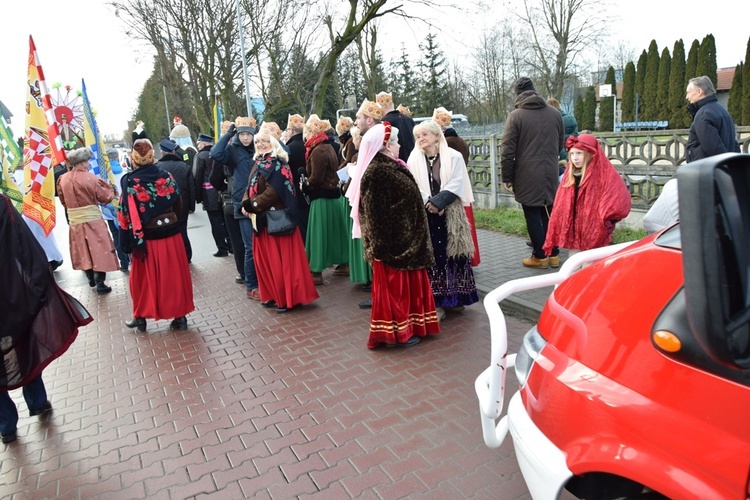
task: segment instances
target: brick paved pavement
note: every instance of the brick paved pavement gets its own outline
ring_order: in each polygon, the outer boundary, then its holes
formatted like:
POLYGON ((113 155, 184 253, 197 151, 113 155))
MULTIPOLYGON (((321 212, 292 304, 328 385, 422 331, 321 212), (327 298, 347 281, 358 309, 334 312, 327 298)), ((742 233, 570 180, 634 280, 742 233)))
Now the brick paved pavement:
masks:
MULTIPOLYGON (((19 390, 12 393, 21 414, 17 442, 0 447, 0 498, 23 498, 265 498, 529 498, 509 440, 498 450, 489 450, 483 443, 473 382, 489 361, 489 327, 481 302, 447 318, 441 334, 408 349, 366 349, 369 313, 356 307, 367 295, 343 277, 334 277, 326 270, 320 299, 308 307, 281 315, 245 298, 242 285, 235 285, 232 258, 214 258, 206 215, 200 211, 191 219, 190 232, 194 246, 193 274, 196 310, 189 318, 189 330, 180 333, 168 330, 168 321, 149 322, 147 333, 136 333, 122 324, 130 315, 126 275, 117 271, 107 277, 114 292, 100 298, 89 288, 82 273, 71 271, 68 262, 56 274, 61 285, 84 303, 96 320, 83 329, 69 351, 45 370, 44 378, 54 410, 44 421, 29 417, 19 390)), ((484 262, 476 271, 481 288, 498 286, 506 275, 524 273, 515 262, 527 253, 523 240, 480 231, 480 245, 484 262), (512 254, 510 264, 501 260, 512 254)), ((510 343, 514 351, 529 322, 509 317, 510 343)), ((66 230, 62 224, 55 231, 67 259, 66 230)), ((527 301, 528 311, 538 310, 531 297, 527 301)))

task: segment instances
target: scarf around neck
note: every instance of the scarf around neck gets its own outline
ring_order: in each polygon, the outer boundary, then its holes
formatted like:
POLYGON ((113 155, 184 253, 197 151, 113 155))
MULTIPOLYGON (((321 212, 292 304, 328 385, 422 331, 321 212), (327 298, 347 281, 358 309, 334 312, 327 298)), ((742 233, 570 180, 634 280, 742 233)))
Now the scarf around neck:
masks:
POLYGON ((305 144, 306 149, 305 156, 306 163, 313 149, 320 144, 328 140, 328 135, 324 132, 319 132, 309 139, 305 144))

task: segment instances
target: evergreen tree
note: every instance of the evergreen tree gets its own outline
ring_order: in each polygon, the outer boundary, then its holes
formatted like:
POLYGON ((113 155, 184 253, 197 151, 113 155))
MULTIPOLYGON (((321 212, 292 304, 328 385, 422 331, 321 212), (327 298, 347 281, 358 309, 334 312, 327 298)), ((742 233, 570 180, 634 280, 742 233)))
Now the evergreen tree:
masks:
POLYGON ((716 53, 715 40, 712 34, 709 34, 702 40, 698 54, 697 69, 697 76, 707 75, 713 83, 715 88, 717 84, 717 70, 716 53))
POLYGON ((750 125, 750 39, 749 37, 743 66, 742 79, 743 83, 742 102, 742 121, 738 124, 745 125, 750 125))
POLYGON ((615 115, 614 114, 614 104, 616 97, 616 82, 614 69, 611 65, 607 71, 604 84, 607 85, 607 84, 611 85, 612 91, 612 96, 600 98, 599 109, 599 126, 598 130, 603 131, 614 131, 613 123, 615 115))
POLYGON ((659 63, 657 86, 657 111, 656 120, 668 120, 671 115, 669 105, 670 74, 671 66, 671 58, 668 47, 665 47, 662 52, 659 63))
POLYGON ((681 39, 675 43, 673 50, 669 82, 669 113, 668 118, 670 128, 677 129, 684 128, 689 126, 689 116, 686 110, 685 101, 685 62, 684 41, 681 39))
POLYGON ((639 57, 636 68, 635 94, 634 99, 634 116, 638 121, 643 120, 643 100, 645 80, 648 56, 646 50, 644 50, 639 57))
POLYGON ((629 61, 626 66, 624 72, 621 104, 622 122, 630 122, 634 121, 635 103, 635 91, 636 73, 635 64, 631 61, 629 61))
POLYGON ((686 68, 684 87, 686 88, 689 80, 699 75, 697 72, 698 56, 700 48, 700 44, 698 40, 694 40, 688 53, 686 68))
POLYGON ((450 99, 449 78, 446 59, 436 42, 436 34, 428 34, 424 43, 420 44, 422 55, 418 65, 422 77, 421 77, 416 105, 416 114, 426 116, 431 116, 433 111, 436 107, 443 106, 449 109, 453 108, 450 99))
POLYGON ((583 130, 582 125, 584 121, 585 107, 585 103, 583 95, 579 92, 574 105, 574 109, 573 113, 577 123, 579 126, 579 130, 583 130))
POLYGON ((659 58, 658 47, 654 39, 649 45, 646 69, 644 80, 644 86, 642 102, 642 119, 648 121, 654 120, 658 119, 658 115, 659 111, 657 94, 658 84, 659 58))
POLYGON ((728 98, 727 109, 735 124, 742 124, 742 110, 743 84, 743 68, 744 64, 742 62, 736 66, 728 98))
POLYGON ((417 79, 412 68, 408 53, 404 44, 402 44, 402 49, 399 58, 393 63, 391 72, 392 80, 391 88, 395 105, 402 104, 414 109, 417 98, 417 79))
POLYGON ((594 86, 587 87, 583 112, 579 125, 579 131, 587 130, 592 131, 595 129, 596 113, 597 102, 596 101, 596 94, 594 86))

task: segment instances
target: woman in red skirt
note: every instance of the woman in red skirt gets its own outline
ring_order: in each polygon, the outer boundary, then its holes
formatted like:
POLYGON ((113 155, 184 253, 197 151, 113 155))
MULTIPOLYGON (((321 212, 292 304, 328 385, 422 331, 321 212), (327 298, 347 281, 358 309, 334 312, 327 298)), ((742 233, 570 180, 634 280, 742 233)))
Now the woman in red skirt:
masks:
POLYGON ((398 157, 397 130, 386 122, 373 126, 364 136, 360 146, 358 162, 367 167, 361 179, 359 213, 365 259, 373 265, 372 307, 368 348, 375 348, 382 344, 389 346, 409 346, 420 342, 421 337, 441 332, 427 269, 435 264, 427 219, 419 189, 407 167, 398 157))
POLYGON ((155 165, 153 147, 149 139, 139 139, 134 142, 130 160, 135 170, 122 178, 122 193, 118 215, 120 230, 120 243, 126 253, 132 253, 132 266, 130 276, 130 289, 133 302, 133 318, 126 322, 127 326, 142 332, 146 330, 146 317, 157 320, 171 318, 170 329, 187 330, 186 315, 194 310, 192 282, 186 253, 177 218, 181 208, 181 200, 177 186, 170 174, 155 165))
POLYGON ((298 211, 293 177, 288 162, 288 156, 278 141, 262 128, 254 139, 256 161, 251 172, 247 191, 242 204, 243 213, 254 218, 256 231, 253 249, 261 302, 264 307, 276 307, 277 313, 284 313, 299 305, 310 303, 319 297, 314 285, 304 245, 298 226, 289 234, 281 235, 269 234, 267 226, 267 212, 287 209, 292 219, 297 221, 298 211))

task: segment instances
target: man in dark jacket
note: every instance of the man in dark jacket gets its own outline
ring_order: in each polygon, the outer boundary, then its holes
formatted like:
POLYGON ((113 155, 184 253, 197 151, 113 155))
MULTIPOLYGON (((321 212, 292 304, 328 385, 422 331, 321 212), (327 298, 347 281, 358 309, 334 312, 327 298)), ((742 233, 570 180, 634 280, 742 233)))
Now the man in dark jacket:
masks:
POLYGON ((206 134, 199 134, 198 141, 198 152, 195 158, 196 169, 195 180, 196 203, 201 203, 208 216, 213 237, 217 246, 218 251, 212 255, 216 257, 223 257, 228 255, 231 249, 224 221, 222 198, 219 192, 212 186, 210 179, 214 168, 224 168, 221 164, 216 163, 209 155, 213 144, 213 138, 206 134))
POLYGON ((244 272, 247 297, 254 300, 260 300, 260 296, 253 254, 253 228, 251 220, 241 212, 241 203, 248 185, 249 177, 254 161, 254 147, 253 140, 256 122, 253 117, 237 117, 236 123, 232 123, 210 152, 210 157, 219 163, 225 165, 227 172, 232 178, 232 201, 234 209, 234 216, 239 222, 241 234, 245 249, 244 272))
POLYGON ((165 139, 160 142, 159 146, 162 153, 162 158, 158 161, 157 166, 162 169, 172 174, 173 177, 178 186, 182 202, 182 212, 178 215, 180 228, 189 262, 192 260, 192 248, 188 236, 187 228, 188 222, 188 215, 195 210, 195 182, 192 170, 176 153, 178 147, 176 143, 169 139, 165 139))
POLYGON ((687 108, 693 119, 686 147, 686 161, 690 162, 727 152, 740 152, 739 146, 736 140, 735 126, 731 117, 726 109, 718 102, 714 85, 708 76, 700 76, 691 79, 686 90, 686 98, 689 102, 687 108))
POLYGON ((526 77, 520 77, 515 84, 516 97, 515 108, 508 116, 502 138, 502 151, 501 156, 502 180, 506 189, 513 192, 516 201, 522 205, 533 250, 532 257, 523 259, 523 265, 527 267, 544 268, 559 266, 559 250, 555 247, 552 251, 551 257, 547 258, 542 248, 545 241, 549 219, 559 181, 558 164, 559 153, 563 145, 564 129, 562 117, 559 111, 548 104, 536 91, 531 80, 526 77))
POLYGON ((376 96, 376 102, 384 108, 384 115, 381 121, 386 121, 399 130, 398 136, 400 145, 399 158, 405 162, 408 158, 415 146, 415 141, 413 135, 413 130, 415 123, 413 119, 394 108, 394 105, 391 93, 381 92, 376 96))
POLYGON ((288 162, 293 176, 299 212, 299 228, 303 242, 306 241, 306 233, 309 215, 309 201, 307 195, 299 188, 300 184, 301 172, 305 172, 306 168, 305 151, 305 142, 302 134, 305 121, 301 114, 288 115, 287 129, 291 131, 291 135, 286 144, 288 148, 289 158, 288 162))

